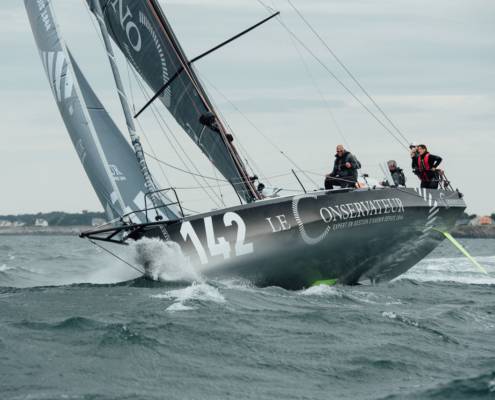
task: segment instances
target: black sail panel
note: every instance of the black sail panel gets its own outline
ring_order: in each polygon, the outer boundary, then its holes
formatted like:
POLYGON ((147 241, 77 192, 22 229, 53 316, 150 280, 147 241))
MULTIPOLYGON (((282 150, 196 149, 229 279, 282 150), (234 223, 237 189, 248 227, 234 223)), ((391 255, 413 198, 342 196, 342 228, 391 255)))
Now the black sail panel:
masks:
POLYGON ((241 161, 230 141, 231 136, 226 133, 193 69, 188 63, 186 57, 161 9, 155 0, 87 0, 90 5, 94 1, 99 1, 103 10, 105 22, 112 38, 142 78, 147 83, 154 93, 158 92, 169 80, 174 79, 159 98, 179 124, 225 178, 229 181, 240 196, 247 202, 254 201, 257 195, 241 161))

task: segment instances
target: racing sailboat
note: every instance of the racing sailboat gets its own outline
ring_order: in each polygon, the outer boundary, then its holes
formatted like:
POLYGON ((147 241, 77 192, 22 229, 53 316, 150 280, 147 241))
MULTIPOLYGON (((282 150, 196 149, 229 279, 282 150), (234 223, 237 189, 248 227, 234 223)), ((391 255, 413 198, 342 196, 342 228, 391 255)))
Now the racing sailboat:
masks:
POLYGON ((124 245, 145 238, 155 238, 176 243, 190 263, 207 276, 226 275, 248 278, 258 285, 275 285, 291 288, 306 287, 319 280, 332 279, 344 284, 354 284, 367 280, 374 282, 388 281, 404 273, 433 250, 443 239, 442 233, 451 230, 466 207, 461 194, 448 187, 436 190, 378 186, 307 192, 295 195, 266 198, 248 171, 236 148, 234 135, 227 130, 196 73, 192 60, 188 59, 157 0, 86 0, 100 27, 130 136, 130 143, 115 124, 95 94, 61 36, 50 0, 24 0, 38 49, 60 112, 80 159, 110 222, 106 225, 81 234, 85 238, 124 245), (174 188, 160 189, 149 170, 134 120, 130 109, 115 58, 112 42, 120 49, 140 77, 155 94, 148 103, 159 100, 183 130, 185 140, 189 137, 237 193, 241 204, 192 215, 185 212, 174 188))

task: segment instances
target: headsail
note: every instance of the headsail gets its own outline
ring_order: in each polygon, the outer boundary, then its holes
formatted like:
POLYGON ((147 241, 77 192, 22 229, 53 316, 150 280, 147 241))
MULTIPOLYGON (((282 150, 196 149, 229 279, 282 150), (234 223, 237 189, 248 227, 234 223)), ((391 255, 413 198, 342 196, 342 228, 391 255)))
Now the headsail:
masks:
POLYGON ((91 7, 94 1, 99 1, 103 10, 105 22, 113 39, 137 71, 155 93, 172 78, 179 74, 159 98, 180 125, 230 183, 241 197, 250 202, 256 199, 258 195, 232 142, 232 136, 227 133, 206 94, 194 70, 188 63, 187 59, 157 1, 153 0, 86 0, 91 7))
MULTIPOLYGON (((145 206, 145 196, 146 190, 143 177, 133 151, 94 93, 63 41, 58 30, 50 0, 25 0, 25 6, 46 73, 62 117, 85 170, 109 219, 113 219, 134 211, 144 210, 145 206)), ((177 218, 178 214, 175 207, 168 207, 163 210, 164 217, 171 219, 177 218)), ((142 213, 133 217, 144 222, 142 213)))

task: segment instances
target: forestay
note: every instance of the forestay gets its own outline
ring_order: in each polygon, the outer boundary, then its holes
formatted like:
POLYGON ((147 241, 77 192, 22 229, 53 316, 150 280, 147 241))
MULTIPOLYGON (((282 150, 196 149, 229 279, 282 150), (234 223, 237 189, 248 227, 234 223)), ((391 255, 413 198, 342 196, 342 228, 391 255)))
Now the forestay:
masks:
MULTIPOLYGON (((84 168, 110 220, 132 212, 143 210, 145 206, 145 184, 135 155, 131 147, 97 98, 63 41, 59 32, 50 0, 25 0, 25 6, 46 73, 60 112, 84 168)), ((173 205, 162 210, 163 217, 170 219, 177 219, 179 214, 173 205)), ((137 213, 133 218, 133 222, 144 222, 144 213, 137 213)))
POLYGON ((161 101, 181 126, 215 166, 232 185, 239 195, 249 203, 259 197, 232 142, 232 137, 226 131, 207 96, 193 68, 189 64, 185 55, 159 5, 155 0, 87 0, 91 8, 93 1, 99 1, 103 10, 105 22, 112 38, 150 88, 155 93, 171 80, 170 84, 160 97, 161 101))

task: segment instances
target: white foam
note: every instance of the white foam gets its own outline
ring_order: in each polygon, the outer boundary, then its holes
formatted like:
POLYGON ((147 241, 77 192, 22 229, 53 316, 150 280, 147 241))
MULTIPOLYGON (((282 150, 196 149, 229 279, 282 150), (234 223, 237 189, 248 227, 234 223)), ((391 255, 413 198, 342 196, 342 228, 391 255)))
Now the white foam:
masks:
POLYGON ((176 242, 167 242, 157 239, 143 238, 132 245, 135 261, 139 264, 144 267, 146 275, 153 280, 170 282, 171 281, 203 281, 198 272, 194 269, 188 259, 184 256, 180 247, 176 242))
POLYGON ((494 393, 495 391, 495 379, 493 380, 491 380, 488 384, 488 386, 489 392, 494 393))
POLYGON ((342 297, 342 293, 340 292, 334 287, 326 285, 317 285, 303 290, 299 292, 300 295, 307 296, 331 296, 342 297))
POLYGON ((420 325, 418 321, 412 319, 405 316, 399 315, 394 312, 382 312, 382 316, 389 319, 396 320, 411 326, 418 328, 420 327, 420 325))
POLYGON ((152 298, 161 299, 170 299, 176 301, 166 309, 170 311, 179 311, 192 310, 196 308, 185 304, 194 301, 211 302, 219 304, 221 303, 225 303, 225 299, 218 289, 205 283, 200 283, 194 282, 192 285, 185 288, 179 289, 171 290, 163 294, 153 295, 152 298))
POLYGON ((1 265, 0 266, 0 272, 5 272, 10 270, 14 270, 16 268, 14 267, 10 267, 6 265, 8 264, 3 264, 1 265))
POLYGON ((382 312, 382 316, 390 319, 397 319, 397 314, 394 312, 382 312))
POLYGON ((250 291, 255 290, 258 288, 250 281, 245 279, 239 278, 237 279, 223 279, 219 281, 216 281, 216 283, 223 287, 227 289, 233 289, 245 291, 250 291))
POLYGON ((188 306, 187 306, 180 302, 176 302, 178 303, 174 303, 167 308, 166 310, 169 311, 188 311, 193 310, 196 308, 188 306))

